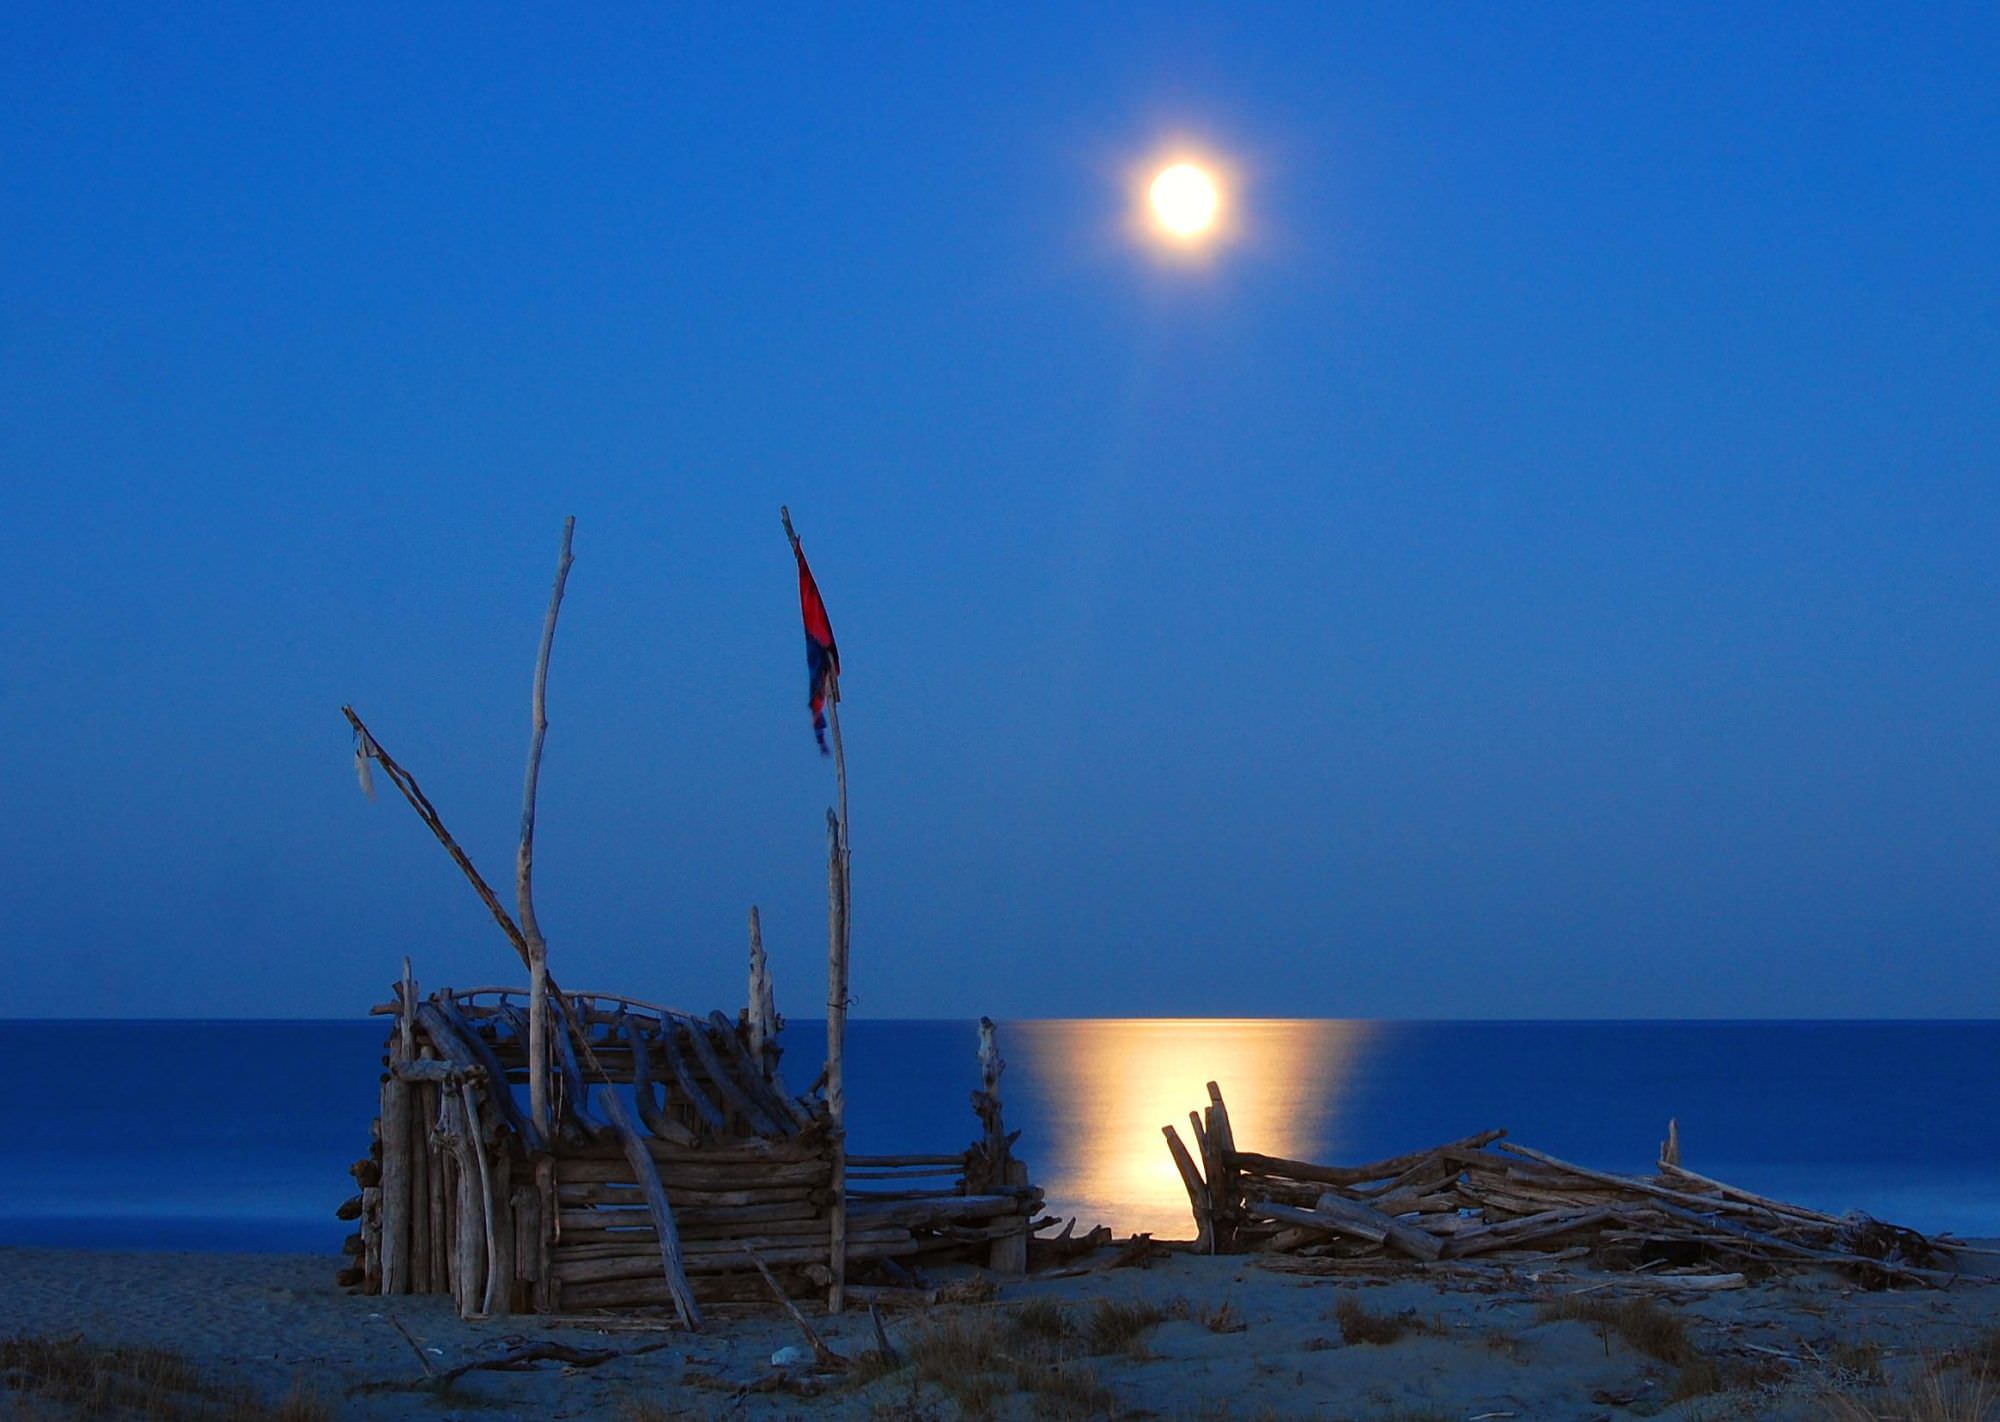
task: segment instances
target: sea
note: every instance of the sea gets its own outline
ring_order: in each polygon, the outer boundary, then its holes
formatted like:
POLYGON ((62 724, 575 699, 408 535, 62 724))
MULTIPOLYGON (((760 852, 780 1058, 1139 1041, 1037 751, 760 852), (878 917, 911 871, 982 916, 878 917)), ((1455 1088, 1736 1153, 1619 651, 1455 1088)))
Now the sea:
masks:
MULTIPOLYGON (((2000 1238, 2000 1023, 1983 1021, 1419 1022, 1332 1020, 1027 1020, 1000 1024, 1005 1118, 1052 1214, 1170 1238, 1193 1234, 1186 1197, 1161 1133, 1170 1123, 1192 1145, 1188 1114, 1207 1105, 1207 1081, 1220 1085, 1240 1149, 1342 1164, 1386 1157, 1490 1129, 1575 1163, 1630 1173, 1648 1170, 1673 1119, 1688 1169, 1833 1213, 1857 1211, 1929 1232, 2000 1238)), ((386 1029, 377 1021, 0 1021, 0 1047, 14 1103, 0 1149, 0 1244, 126 1250, 336 1253, 349 1228, 334 1211, 355 1189, 347 1168, 368 1149, 386 1029)), ((975 1022, 853 1020, 846 1050, 850 1150, 870 1154, 956 1152, 977 1137, 975 1022)), ((785 1075, 795 1088, 811 1083, 824 1056, 824 1023, 797 1021, 785 1029, 785 1075)))

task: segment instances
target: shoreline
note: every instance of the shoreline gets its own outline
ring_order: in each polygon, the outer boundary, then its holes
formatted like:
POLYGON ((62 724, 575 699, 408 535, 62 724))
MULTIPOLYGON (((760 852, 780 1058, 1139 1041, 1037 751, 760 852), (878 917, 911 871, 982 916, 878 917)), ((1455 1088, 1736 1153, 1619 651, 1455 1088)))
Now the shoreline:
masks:
MULTIPOLYGON (((1580 1268, 1494 1268, 1336 1278, 1296 1272, 1267 1256, 1167 1256, 1144 1268, 1107 1269, 1108 1250, 1072 1269, 1001 1282, 988 1298, 970 1271, 944 1275, 947 1302, 882 1316, 894 1348, 930 1360, 863 1382, 853 1375, 821 1381, 771 1364, 772 1355, 803 1340, 774 1306, 721 1308, 709 1331, 691 1336, 658 1320, 504 1317, 464 1323, 443 1297, 349 1295, 332 1282, 337 1256, 157 1253, 0 1247, 0 1338, 79 1336, 87 1345, 168 1349, 217 1382, 244 1386, 273 1404, 300 1388, 335 1418, 526 1418, 823 1417, 839 1419, 1070 1416, 1417 1418, 1824 1418, 1836 1393, 1874 1417, 1900 1387, 1951 1358, 1986 1359, 2000 1373, 2000 1255, 1960 1256, 1970 1270, 1951 1288, 1868 1292, 1831 1273, 1810 1271, 1710 1293, 1580 1268), (439 1372, 545 1340, 576 1350, 636 1350, 586 1368, 544 1362, 525 1372, 471 1371, 443 1397, 421 1388, 417 1346, 439 1372), (1552 1309, 1586 1313, 1628 1299, 1640 1315, 1676 1320, 1689 1353, 1676 1363, 1645 1352, 1601 1319, 1549 1317, 1552 1309), (1371 1331, 1400 1334, 1391 1341, 1361 1341, 1371 1331)), ((854 1359, 876 1347, 868 1312, 851 1310, 837 1320, 808 1315, 835 1351, 854 1359)), ((20 1415, 42 1420, 78 1415, 30 1397, 20 1415)), ((1974 1375, 1946 1365, 1947 1382, 1974 1375)))

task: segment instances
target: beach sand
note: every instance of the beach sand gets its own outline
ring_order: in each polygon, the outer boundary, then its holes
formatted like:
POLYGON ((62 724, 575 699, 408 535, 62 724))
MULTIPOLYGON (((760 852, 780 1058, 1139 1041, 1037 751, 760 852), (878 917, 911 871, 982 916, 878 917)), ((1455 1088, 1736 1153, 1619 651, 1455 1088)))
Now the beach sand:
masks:
MULTIPOLYGON (((1679 1318, 1698 1357, 1675 1364, 1649 1355, 1605 1323, 1545 1318, 1547 1305, 1568 1298, 1572 1310, 1636 1295, 1620 1277, 1573 1269, 1360 1281, 1283 1273, 1251 1257, 1170 1256, 1149 1266, 1007 1282, 990 1297, 883 1314, 891 1344, 926 1361, 864 1381, 773 1367, 771 1354, 802 1339, 776 1308, 722 1312, 700 1336, 638 1321, 604 1324, 516 1317, 466 1324, 442 1297, 384 1299, 346 1294, 332 1283, 336 1260, 304 1256, 153 1254, 0 1249, 0 1338, 80 1336, 91 1345, 157 1347, 183 1355, 209 1379, 249 1388, 272 1403, 301 1388, 336 1418, 434 1419, 755 1417, 906 1418, 1085 1416, 1401 1419, 1813 1418, 1896 1414, 1895 1389, 1926 1371, 1958 1382, 1977 1376, 1973 1355, 1988 1357, 2000 1383, 2000 1280, 1973 1276, 1948 1289, 1868 1292, 1832 1274, 1811 1273, 1702 1296, 1663 1296, 1637 1319, 1679 1318), (418 1346, 439 1372, 548 1339, 581 1349, 646 1349, 582 1370, 545 1362, 526 1372, 472 1371, 445 1393, 422 1389, 418 1346), (1405 1333, 1391 1342, 1346 1341, 1341 1309, 1355 1334, 1400 1315, 1405 1333), (1849 1395, 1869 1410, 1844 1415, 1830 1391, 1849 1395), (1677 1389, 1724 1386, 1670 1402, 1677 1389)), ((827 1320, 809 1313, 834 1349, 855 1358, 875 1346, 866 1310, 827 1320)), ((19 1376, 0 1381, 0 1416, 53 1420, 78 1413, 19 1391, 19 1376)))

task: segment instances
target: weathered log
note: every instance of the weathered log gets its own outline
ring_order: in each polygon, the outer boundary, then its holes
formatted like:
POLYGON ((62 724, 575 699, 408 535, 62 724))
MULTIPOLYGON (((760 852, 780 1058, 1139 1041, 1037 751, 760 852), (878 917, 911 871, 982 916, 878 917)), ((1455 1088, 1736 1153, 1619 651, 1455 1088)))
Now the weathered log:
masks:
POLYGON ((752 904, 748 911, 749 957, 748 1001, 746 1014, 750 1040, 750 1051, 766 1080, 774 1067, 778 1030, 773 994, 766 955, 763 946, 758 906, 752 904))
POLYGON ((1793 1204, 1769 1199, 1682 1168, 1678 1163, 1662 1161, 1662 1174, 1681 1184, 1703 1188, 1731 1200, 1756 1207, 1777 1216, 1837 1229, 1844 1223, 1838 1217, 1793 1204))
POLYGON ((1010 1215, 1019 1216, 1024 1224, 1035 1206, 1035 1201, 1011 1195, 986 1194, 923 1202, 856 1202, 849 1205, 849 1218, 858 1226, 863 1223, 873 1226, 889 1223, 917 1227, 952 1221, 993 1218, 1010 1215))
MULTIPOLYGON (((582 1306, 574 1290, 580 1285, 613 1281, 650 1285, 661 1281, 656 1254, 629 1255, 627 1263, 615 1260, 581 1261, 567 1265, 559 1255, 555 1263, 565 1308, 582 1306), (571 1277, 578 1271, 584 1271, 589 1277, 571 1277)), ((857 1233, 851 1241, 847 1257, 850 1261, 905 1256, 920 1252, 921 1243, 902 1231, 857 1233)), ((689 1276, 740 1271, 744 1267, 738 1241, 721 1241, 722 1250, 687 1255, 685 1266, 689 1276)), ((809 1241, 795 1244, 776 1242, 760 1252, 768 1264, 792 1266, 826 1262, 824 1243, 809 1241)), ((663 1303, 672 1300, 663 1290, 654 1296, 649 1288, 648 1294, 663 1303)))
POLYGON ((1205 1124, 1211 1136, 1221 1175, 1208 1178, 1214 1216, 1216 1249, 1226 1252, 1233 1249, 1235 1231, 1239 1221, 1242 1201, 1238 1186, 1233 1133, 1227 1108, 1217 1082, 1210 1081, 1205 1084, 1210 1101, 1205 1124))
POLYGON ((678 1032, 673 1021, 663 1022, 660 1043, 663 1057, 682 1095, 709 1129, 719 1135, 728 1132, 725 1117, 714 1101, 696 1080, 678 1045, 678 1032))
POLYGON ((1450 1240, 1445 1252, 1452 1258, 1461 1258, 1498 1249, 1518 1247, 1523 1244, 1594 1226, 1619 1217, 1619 1211, 1607 1208, 1555 1210, 1457 1233, 1450 1240))
MULTIPOLYGON (((1027 1273, 1028 1222, 1033 1210, 1021 1210, 1017 1201, 1016 1209, 1009 1212, 1009 1223, 996 1227, 994 1240, 986 1266, 995 1273, 1004 1276, 1019 1276, 1027 1273)), ((1016 1188, 1027 1188, 1029 1184, 1029 1169, 1023 1161, 1009 1159, 1005 1174, 1005 1183, 1016 1188)))
POLYGON ((424 1086, 426 1108, 423 1144, 429 1184, 428 1223, 431 1283, 430 1292, 444 1295, 452 1292, 450 1257, 454 1235, 450 1214, 456 1195, 455 1181, 450 1172, 456 1168, 442 1134, 447 1122, 443 1103, 451 1097, 440 1086, 424 1086))
MULTIPOLYGON (((595 1236, 584 1242, 560 1244, 551 1256, 559 1277, 566 1280, 578 1275, 565 1266, 608 1260, 657 1261, 657 1250, 651 1237, 595 1236)), ((783 1232, 751 1226, 729 1234, 699 1241, 683 1240, 686 1259, 738 1256, 745 1243, 760 1249, 795 1249, 809 1247, 812 1237, 787 1230, 783 1232)), ((875 1226, 853 1233, 856 1243, 884 1243, 910 1238, 910 1231, 893 1226, 875 1226)))
POLYGON ((1314 1209, 1303 1209, 1264 1199, 1251 1199, 1245 1206, 1249 1216, 1276 1220, 1294 1226, 1364 1240, 1373 1243, 1391 1243, 1406 1256, 1428 1262, 1439 1257, 1443 1250, 1439 1241, 1357 1202, 1327 1194, 1314 1209))
POLYGON ((554 1161, 545 1156, 536 1159, 534 1166, 534 1185, 537 1198, 538 1214, 535 1285, 533 1292, 534 1306, 537 1312, 545 1314, 554 1312, 557 1306, 556 1291, 552 1266, 552 1252, 558 1227, 557 1192, 554 1161))
POLYGON ((413 1202, 412 1179, 412 1130, 410 1104, 411 1087, 393 1074, 380 1086, 383 1154, 381 1185, 381 1293, 394 1296, 410 1292, 410 1245, 413 1202))
POLYGON ((427 1083, 456 1085, 470 1076, 483 1080, 484 1071, 469 1071, 449 1062, 426 1058, 417 1060, 397 1063, 392 1068, 393 1074, 398 1080, 412 1084, 427 1083))
POLYGON ((361 1227, 364 1292, 380 1294, 381 1222, 381 1192, 379 1187, 369 1187, 362 1190, 363 1208, 360 1218, 361 1227))
POLYGON ((512 1275, 517 1284, 533 1285, 540 1277, 541 1263, 541 1222, 540 1199, 532 1181, 512 1185, 509 1198, 509 1215, 512 1225, 511 1240, 512 1275))
MULTIPOLYGON (((824 1184, 830 1180, 830 1169, 825 1161, 782 1162, 766 1164, 734 1163, 712 1167, 680 1160, 663 1160, 649 1155, 652 1170, 667 1189, 765 1189, 782 1186, 824 1184)), ((629 1160, 559 1158, 558 1177, 564 1183, 589 1180, 635 1184, 629 1160)))
MULTIPOLYGON (((824 1215, 806 1206, 799 1213, 773 1218, 715 1218, 697 1227, 678 1220, 683 1246, 692 1251, 698 1242, 756 1234, 816 1237, 824 1231, 824 1215)), ((657 1238, 649 1220, 641 1211, 593 1212, 563 1212, 562 1248, 583 1247, 600 1243, 649 1242, 657 1238)))
POLYGON ((1188 1193, 1197 1231, 1196 1249, 1200 1253, 1211 1254, 1215 1251, 1211 1196, 1207 1186, 1172 1124, 1162 1128, 1170 1152, 1188 1193))
POLYGON ((629 1019, 620 1024, 623 1037, 632 1053, 632 1073, 636 1104, 642 1120, 654 1137, 687 1144, 695 1139, 694 1133, 667 1114, 654 1093, 656 1084, 645 1042, 645 1035, 636 1021, 629 1019))
MULTIPOLYGON (((676 1206, 676 1221, 684 1237, 693 1237, 698 1230, 788 1220, 808 1221, 817 1219, 819 1207, 802 1197, 798 1199, 714 1208, 676 1206)), ((607 1229, 651 1229, 650 1217, 640 1208, 563 1208, 559 1210, 562 1233, 607 1229)))
MULTIPOLYGON (((729 1207, 800 1201, 831 1203, 825 1191, 808 1186, 790 1186, 764 1190, 726 1190, 704 1191, 677 1189, 674 1196, 692 1208, 709 1207, 729 1207)), ((581 1200, 573 1193, 577 1187, 559 1187, 559 1197, 569 1204, 590 1203, 644 1207, 644 1194, 631 1189, 614 1195, 600 1195, 594 1200, 581 1200)))
POLYGON ((1263 1155, 1258 1153, 1238 1150, 1232 1152, 1234 1166, 1243 1171, 1337 1185, 1353 1185, 1397 1175, 1439 1153, 1454 1150, 1476 1150, 1505 1136, 1504 1130, 1492 1130, 1438 1147, 1353 1167, 1324 1165, 1263 1155))
POLYGON ((451 1247, 450 1274, 452 1296, 462 1318, 471 1319, 479 1314, 484 1301, 485 1239, 486 1212, 481 1201, 480 1171, 471 1142, 472 1131, 460 1093, 446 1093, 441 1104, 441 1135, 454 1160, 456 1187, 453 1209, 454 1229, 451 1247))

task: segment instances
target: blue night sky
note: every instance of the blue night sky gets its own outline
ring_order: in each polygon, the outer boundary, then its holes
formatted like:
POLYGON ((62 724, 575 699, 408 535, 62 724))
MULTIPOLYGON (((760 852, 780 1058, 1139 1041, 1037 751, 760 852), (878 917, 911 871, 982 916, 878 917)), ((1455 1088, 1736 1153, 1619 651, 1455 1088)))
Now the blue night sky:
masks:
POLYGON ((761 904, 783 1011, 816 1017, 824 994, 826 766, 812 745, 795 583, 777 506, 791 505, 841 638, 853 808, 856 1012, 871 1016, 1237 1014, 1324 1016, 1985 1016, 2000 1012, 2000 418, 2000 13, 1991 6, 751 7, 123 7, 13 2, 0 11, 0 449, 7 552, 0 671, 4 1015, 352 1015, 380 998, 406 952, 430 986, 520 978, 505 942, 395 792, 357 793, 343 701, 412 769, 489 877, 510 886, 530 674, 563 515, 577 516, 576 562, 556 648, 537 860, 540 914, 563 981, 701 1007, 741 1004, 745 907, 761 904), (1170 263, 1130 233, 1131 175, 1179 141, 1228 165, 1237 232, 1207 263, 1170 263))

